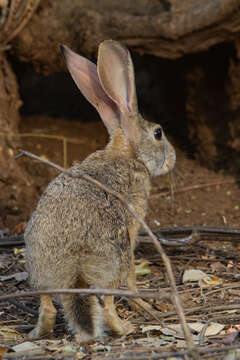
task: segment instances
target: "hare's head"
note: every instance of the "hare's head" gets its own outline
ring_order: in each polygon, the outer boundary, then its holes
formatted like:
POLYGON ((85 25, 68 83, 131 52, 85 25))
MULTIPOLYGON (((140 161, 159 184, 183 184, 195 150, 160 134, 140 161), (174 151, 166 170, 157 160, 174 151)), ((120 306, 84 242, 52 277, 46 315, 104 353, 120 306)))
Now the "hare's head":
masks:
POLYGON ((116 41, 108 40, 100 43, 98 54, 98 61, 97 66, 85 58, 75 53, 65 46, 61 46, 66 62, 68 68, 77 86, 90 103, 96 108, 106 127, 110 136, 115 143, 124 141, 124 144, 130 147, 132 156, 145 164, 151 176, 161 175, 166 173, 172 169, 175 163, 175 152, 171 144, 168 142, 160 125, 147 121, 139 114, 138 109, 135 85, 134 70, 133 65, 129 51, 122 45, 116 41))

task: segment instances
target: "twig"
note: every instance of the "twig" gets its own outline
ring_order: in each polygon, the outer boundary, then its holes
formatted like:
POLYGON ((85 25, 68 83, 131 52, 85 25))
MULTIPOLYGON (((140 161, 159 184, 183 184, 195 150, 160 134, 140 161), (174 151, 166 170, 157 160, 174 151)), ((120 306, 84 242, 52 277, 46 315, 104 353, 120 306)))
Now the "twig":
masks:
MULTIPOLYGON (((13 299, 10 299, 9 302, 16 307, 26 312, 30 313, 35 316, 38 314, 38 311, 32 309, 24 304, 18 302, 13 299)), ((0 296, 4 294, 4 292, 0 290, 0 296)))
MULTIPOLYGON (((233 180, 229 180, 217 181, 209 183, 201 184, 197 184, 174 190, 174 194, 183 193, 189 191, 201 189, 203 188, 215 186, 228 184, 232 184, 240 182, 240 179, 235 179, 233 180)), ((169 195, 172 194, 168 191, 169 192, 165 192, 157 193, 152 195, 153 198, 156 197, 169 195)))
POLYGON ((183 236, 184 234, 186 235, 190 233, 196 232, 200 234, 201 236, 202 237, 211 235, 220 237, 220 236, 224 237, 224 242, 225 240, 229 236, 236 237, 240 239, 240 229, 238 228, 217 227, 210 227, 195 226, 191 227, 181 227, 162 229, 156 231, 156 234, 167 235, 183 236))
POLYGON ((8 300, 14 298, 27 297, 39 295, 71 294, 79 294, 82 296, 103 295, 108 296, 117 296, 133 298, 143 298, 164 299, 169 297, 169 295, 165 293, 161 294, 157 293, 149 293, 140 291, 138 292, 132 292, 134 291, 116 289, 100 288, 91 289, 87 288, 88 289, 63 289, 43 290, 39 291, 19 292, 0 296, 0 301, 8 300))
POLYGON ((56 135, 40 133, 24 133, 4 132, 0 132, 0 136, 7 137, 15 137, 26 138, 31 137, 44 138, 48 139, 61 141, 63 146, 63 166, 66 171, 67 167, 67 156, 68 158, 67 151, 67 145, 68 143, 77 144, 85 144, 85 141, 80 140, 76 138, 68 137, 67 137, 63 135, 56 135))
POLYGON ((37 349, 32 349, 19 351, 10 353, 4 354, 4 359, 28 359, 30 358, 31 360, 36 359, 38 359, 34 356, 41 356, 41 359, 52 359, 52 355, 51 357, 45 356, 44 357, 42 356, 46 354, 46 350, 44 348, 41 348, 37 349))
MULTIPOLYGON (((180 246, 184 246, 193 244, 199 241, 200 240, 200 236, 197 232, 193 232, 192 234, 186 237, 178 239, 163 238, 162 236, 157 236, 157 240, 162 244, 166 246, 175 246, 173 247, 180 246)), ((137 240, 138 242, 145 243, 152 243, 152 239, 151 241, 148 236, 140 235, 137 240)))
MULTIPOLYGON (((145 307, 136 301, 132 298, 131 301, 138 305, 142 310, 146 312, 154 319, 160 324, 162 324, 162 322, 154 312, 149 310, 145 307)), ((161 299, 164 300, 162 299, 166 300, 171 300, 170 294, 166 293, 164 294, 164 298, 161 299)), ((157 296, 157 299, 159 299, 159 296, 157 296)))
MULTIPOLYGON (((196 306, 191 308, 185 309, 185 316, 196 312, 200 312, 202 313, 208 311, 209 309, 212 311, 216 311, 221 310, 219 311, 227 310, 231 310, 235 309, 240 310, 240 304, 232 304, 230 305, 226 305, 212 306, 206 305, 200 306, 196 306)), ((171 316, 173 316, 177 314, 177 312, 173 310, 174 311, 163 312, 165 313, 161 313, 157 316, 160 318, 167 318, 171 316)))
MULTIPOLYGON (((210 227, 194 226, 192 227, 178 227, 162 229, 153 231, 153 232, 157 237, 160 242, 164 245, 169 246, 181 246, 190 245, 206 239, 212 241, 220 241, 218 240, 235 242, 240 241, 240 229, 235 228, 215 227, 210 227), (174 236, 174 238, 163 238, 162 235, 167 236, 174 236), (187 237, 181 237, 185 235, 187 237), (180 236, 181 238, 176 238, 180 236)), ((25 244, 24 243, 23 235, 7 237, 9 236, 4 236, 0 238, 0 246, 13 246, 17 245, 21 246, 25 244)), ((150 237, 146 233, 140 232, 137 241, 141 243, 148 243, 153 241, 148 238, 150 237)), ((44 162, 46 160, 40 159, 44 162)))
POLYGON ((187 308, 185 312, 187 314, 195 312, 199 312, 200 311, 201 313, 210 309, 213 311, 220 310, 220 311, 227 310, 231 310, 236 309, 240 310, 240 304, 233 304, 229 305, 223 305, 215 306, 205 305, 191 308, 187 310, 187 308))
POLYGON ((203 345, 203 340, 207 329, 210 324, 210 323, 215 322, 220 320, 232 318, 234 315, 234 318, 240 318, 240 315, 233 314, 230 314, 226 315, 222 315, 216 316, 208 320, 204 325, 199 335, 199 339, 198 341, 199 345, 203 345))
MULTIPOLYGON (((182 325, 187 344, 191 352, 192 358, 198 358, 198 354, 194 352, 194 345, 191 334, 184 315, 182 304, 177 292, 177 289, 173 273, 169 259, 166 254, 162 246, 158 241, 156 237, 152 232, 148 225, 145 222, 137 213, 132 205, 133 204, 128 203, 122 195, 102 184, 88 175, 83 173, 75 176, 68 171, 65 171, 65 174, 67 174, 72 177, 81 177, 90 182, 94 184, 106 192, 112 195, 120 200, 125 205, 128 210, 136 219, 140 223, 144 229, 148 234, 152 240, 155 247, 160 254, 164 263, 169 280, 171 289, 172 297, 173 302, 182 325)), ((61 171, 65 170, 63 168, 47 160, 39 158, 39 157, 26 151, 22 151, 18 158, 25 155, 39 160, 47 164, 56 168, 61 171)))
POLYGON ((17 235, 19 236, 15 236, 7 237, 9 236, 4 236, 0 238, 0 248, 3 247, 21 246, 24 246, 25 244, 24 240, 23 235, 17 235))
POLYGON ((70 174, 62 167, 46 159, 42 159, 42 158, 30 152, 23 150, 19 150, 21 151, 17 156, 16 154, 15 159, 18 159, 25 156, 32 158, 41 162, 47 165, 51 166, 55 168, 61 172, 64 172, 69 174, 70 176, 75 177, 80 177, 80 175, 76 176, 70 174))
POLYGON ((216 289, 212 290, 209 291, 204 294, 205 298, 206 297, 214 293, 225 290, 231 289, 238 288, 240 287, 240 283, 239 282, 237 283, 233 283, 225 285, 223 285, 220 287, 216 289))
MULTIPOLYGON (((138 352, 134 351, 128 351, 127 354, 123 354, 122 352, 118 354, 114 353, 113 357, 109 357, 110 353, 107 357, 108 360, 115 360, 119 359, 124 360, 150 360, 165 359, 176 358, 180 359, 189 354, 189 350, 187 348, 186 350, 173 352, 166 352, 160 351, 157 353, 151 354, 153 353, 143 354, 143 355, 138 352)), ((221 353, 229 351, 229 350, 240 349, 240 343, 237 344, 212 347, 204 348, 198 348, 199 353, 203 355, 206 354, 221 353)), ((94 357, 99 360, 103 360, 106 358, 100 357, 94 357)), ((152 352, 156 349, 152 348, 151 351, 152 352)))

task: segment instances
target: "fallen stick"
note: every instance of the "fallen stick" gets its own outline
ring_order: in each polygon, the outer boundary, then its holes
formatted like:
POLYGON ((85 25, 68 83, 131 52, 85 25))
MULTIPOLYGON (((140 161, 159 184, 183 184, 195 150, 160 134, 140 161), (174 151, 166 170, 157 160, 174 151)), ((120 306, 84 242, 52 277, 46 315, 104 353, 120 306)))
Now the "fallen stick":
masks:
MULTIPOLYGON (((172 246, 177 247, 191 245, 200 241, 208 240, 209 241, 217 241, 236 242, 240 242, 240 228, 213 227, 194 226, 192 227, 178 227, 162 229, 153 231, 153 234, 156 235, 158 241, 162 244, 166 246, 172 246), (174 238, 167 238, 162 236, 171 236, 174 238)), ((2 236, 0 239, 0 247, 24 246, 24 239, 22 235, 7 237, 9 236, 2 236)), ((146 233, 140 232, 137 241, 139 243, 152 243, 152 241, 146 233)))
MULTIPOLYGON (((190 186, 189 186, 182 188, 176 189, 174 190, 174 194, 179 194, 190 191, 195 190, 201 189, 214 186, 226 185, 229 184, 235 184, 240 182, 240 179, 234 179, 232 180, 227 180, 211 182, 212 183, 197 184, 190 186)), ((153 194, 152 197, 155 198, 160 196, 160 197, 169 195, 172 193, 169 191, 164 191, 162 192, 153 194)))
POLYGON ((169 294, 167 293, 161 295, 160 293, 149 293, 141 291, 139 292, 135 292, 127 290, 114 289, 102 288, 97 288, 91 289, 90 287, 86 289, 57 289, 37 291, 21 292, 3 295, 0 296, 0 301, 4 301, 15 298, 28 297, 39 295, 46 295, 51 294, 49 295, 68 294, 79 294, 82 296, 102 295, 107 296, 117 296, 133 298, 143 298, 164 299, 169 298, 169 294))

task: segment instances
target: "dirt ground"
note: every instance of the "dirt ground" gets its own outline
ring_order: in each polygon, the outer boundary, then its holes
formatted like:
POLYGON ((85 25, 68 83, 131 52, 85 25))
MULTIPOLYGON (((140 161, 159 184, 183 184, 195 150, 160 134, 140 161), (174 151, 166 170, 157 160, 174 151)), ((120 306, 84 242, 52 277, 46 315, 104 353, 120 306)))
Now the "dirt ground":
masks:
MULTIPOLYGON (((238 179, 223 172, 215 172, 202 167, 197 161, 190 158, 174 144, 174 139, 170 139, 175 146, 177 155, 176 167, 170 176, 160 177, 153 179, 152 193, 147 221, 152 228, 179 226, 218 226, 239 227, 240 201, 240 190, 238 184, 238 179)), ((23 148, 67 168, 78 161, 82 161, 89 153, 104 147, 108 140, 108 136, 101 121, 83 123, 61 119, 54 121, 47 117, 41 116, 25 117, 21 124, 23 148), (64 165, 64 143, 63 138, 67 142, 66 160, 64 165), (54 139, 50 137, 57 137, 60 139, 54 139), (35 137, 28 135, 33 133, 35 137)), ((28 170, 39 186, 39 194, 41 194, 48 183, 57 174, 56 170, 38 162, 28 159, 27 164, 28 170)), ((21 221, 26 220, 23 216, 21 221)))
MULTIPOLYGON (((5 353, 5 358, 58 359, 136 359, 159 358, 166 352, 175 352, 171 358, 179 358, 178 352, 184 350, 186 346, 180 328, 170 328, 174 324, 180 324, 173 306, 169 300, 154 300, 153 304, 158 320, 143 311, 135 312, 130 309, 126 300, 119 298, 117 307, 120 316, 131 321, 136 327, 135 333, 123 338, 106 337, 84 347, 75 344, 71 335, 65 325, 61 308, 59 312, 55 332, 46 340, 39 339, 27 347, 13 348, 18 344, 26 344, 27 334, 37 321, 36 311, 39 303, 38 297, 26 297, 22 299, 15 299, 16 303, 0 302, 0 357, 5 353), (18 304, 23 304, 34 311, 20 309, 18 304)), ((166 246, 165 249, 170 258, 181 298, 196 344, 201 340, 201 348, 207 352, 200 357, 212 359, 216 357, 224 359, 227 353, 216 352, 224 346, 229 346, 236 341, 240 327, 240 306, 239 301, 240 289, 239 236, 235 236, 234 240, 218 237, 206 237, 203 241, 187 246, 166 246), (183 276, 186 270, 201 270, 205 274, 201 280, 183 282, 183 276), (209 325, 204 335, 202 328, 203 324, 209 325), (210 323, 215 323, 210 330, 210 323)), ((152 229, 161 229, 185 226, 195 226, 233 228, 239 228, 240 198, 239 179, 226 173, 210 171, 188 156, 181 149, 177 148, 177 166, 171 175, 154 179, 148 215, 146 220, 152 229)), ((53 121, 49 118, 40 116, 24 117, 21 128, 23 148, 60 165, 68 167, 76 161, 80 161, 93 151, 103 147, 107 140, 107 135, 103 130, 101 122, 82 123, 60 119, 53 121)), ((21 203, 18 212, 7 212, 1 220, 5 227, 0 234, 0 294, 29 290, 24 267, 24 247, 21 241, 21 235, 29 215, 21 211, 21 203), (18 236, 19 242, 6 245, 6 237, 11 236, 18 236)), ((138 277, 138 288, 148 290, 169 292, 169 284, 160 256, 150 244, 141 240, 136 251, 137 264, 141 271, 138 277)), ((57 171, 30 159, 23 160, 37 185, 40 195, 51 178, 57 175, 57 171)))

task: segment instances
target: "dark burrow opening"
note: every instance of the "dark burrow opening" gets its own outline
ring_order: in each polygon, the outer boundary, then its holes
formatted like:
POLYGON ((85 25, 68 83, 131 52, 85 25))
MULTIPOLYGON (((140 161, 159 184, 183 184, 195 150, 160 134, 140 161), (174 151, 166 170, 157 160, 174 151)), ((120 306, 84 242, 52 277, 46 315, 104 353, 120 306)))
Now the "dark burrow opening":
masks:
MULTIPOLYGON (((208 51, 188 56, 175 60, 168 60, 146 55, 133 54, 133 59, 136 75, 136 85, 140 112, 150 120, 161 123, 166 133, 173 139, 173 143, 177 145, 191 157, 199 159, 204 165, 214 169, 224 168, 231 169, 229 158, 238 157, 239 149, 230 145, 236 135, 231 130, 231 121, 236 123, 236 116, 230 105, 231 97, 229 74, 229 65, 232 61, 236 61, 234 46, 229 43, 216 46, 208 51)), ((50 122, 58 122, 58 118, 66 118, 69 122, 69 128, 73 127, 70 122, 93 123, 99 124, 101 121, 96 111, 85 99, 75 85, 68 73, 58 73, 48 76, 44 76, 38 73, 28 64, 13 61, 15 71, 20 85, 20 93, 23 104, 21 111, 22 118, 38 115, 47 116, 50 122)), ((97 124, 96 132, 100 131, 97 124)), ((91 131, 95 132, 93 124, 91 131)))

